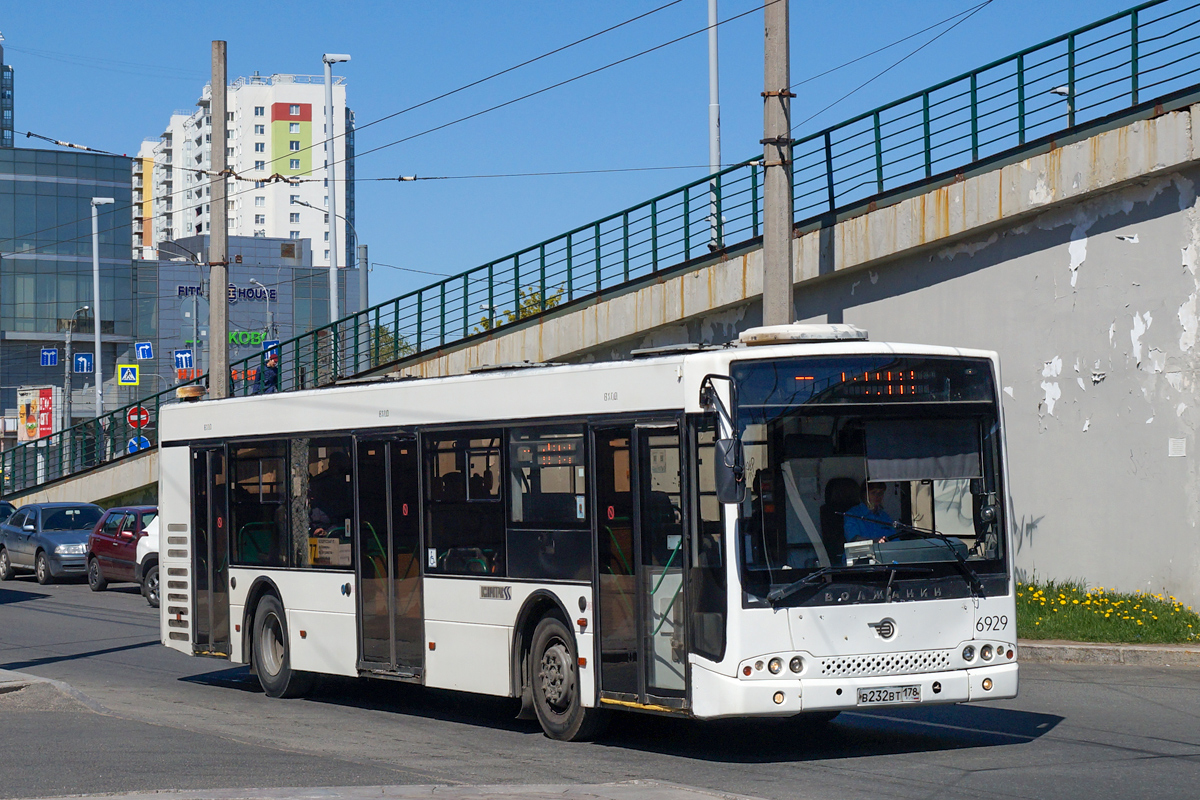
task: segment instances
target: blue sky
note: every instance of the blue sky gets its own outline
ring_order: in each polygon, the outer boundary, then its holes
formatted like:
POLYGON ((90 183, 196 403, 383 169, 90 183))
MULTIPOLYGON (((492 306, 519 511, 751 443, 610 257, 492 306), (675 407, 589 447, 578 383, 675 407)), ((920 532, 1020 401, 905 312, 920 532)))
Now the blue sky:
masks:
MULTIPOLYGON (((8 3, 0 13, 7 61, 16 69, 16 128, 20 147, 26 130, 115 152, 135 153, 142 139, 158 135, 173 109, 192 107, 208 77, 211 39, 228 40, 230 79, 253 72, 319 74, 322 52, 349 52, 354 60, 340 67, 360 126, 663 5, 670 0, 635 2, 381 2, 97 3, 8 3)), ((357 230, 371 251, 371 260, 422 272, 377 267, 372 274, 373 303, 437 280, 431 273, 456 274, 707 174, 707 40, 703 34, 525 101, 358 159, 358 178, 673 167, 689 169, 561 176, 357 184, 357 230)), ((995 0, 965 23, 795 132, 802 135, 1130 6, 1128 0, 995 0)), ((683 0, 638 22, 452 97, 360 131, 356 146, 362 152, 564 80, 706 26, 707 0, 683 0)), ((896 0, 791 0, 792 81, 800 81, 966 10, 979 0, 907 2, 896 0)), ((721 20, 753 11, 719 29, 723 157, 729 163, 761 152, 763 29, 762 0, 719 0, 721 20)), ((934 35, 935 30, 799 88, 792 119, 801 120, 872 77, 934 35)))

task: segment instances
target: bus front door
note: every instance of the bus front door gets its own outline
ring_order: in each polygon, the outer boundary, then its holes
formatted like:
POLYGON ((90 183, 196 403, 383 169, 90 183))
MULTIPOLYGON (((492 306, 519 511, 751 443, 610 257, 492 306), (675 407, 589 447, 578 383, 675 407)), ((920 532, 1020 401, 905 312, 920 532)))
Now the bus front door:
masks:
POLYGON ((415 437, 381 439, 360 439, 357 444, 357 486, 358 522, 357 530, 360 639, 359 669, 405 677, 419 677, 423 663, 423 643, 418 514, 418 463, 415 437))
POLYGON ((229 534, 227 461, 224 447, 193 449, 192 455, 193 515, 192 579, 194 591, 192 648, 196 654, 227 657, 230 651, 229 592, 229 534))
POLYGON ((675 708, 686 708, 685 565, 684 507, 678 429, 677 425, 600 427, 593 432, 597 489, 597 579, 601 701, 675 708))

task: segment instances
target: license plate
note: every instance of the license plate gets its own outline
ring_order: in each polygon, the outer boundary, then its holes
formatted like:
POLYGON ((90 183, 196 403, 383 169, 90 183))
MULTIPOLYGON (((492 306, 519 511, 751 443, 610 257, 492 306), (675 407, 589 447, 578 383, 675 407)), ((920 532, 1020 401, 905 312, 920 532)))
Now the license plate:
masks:
POLYGON ((857 689, 857 702, 859 706, 870 705, 888 705, 910 703, 919 703, 921 699, 920 686, 900 686, 895 687, 861 688, 857 689))

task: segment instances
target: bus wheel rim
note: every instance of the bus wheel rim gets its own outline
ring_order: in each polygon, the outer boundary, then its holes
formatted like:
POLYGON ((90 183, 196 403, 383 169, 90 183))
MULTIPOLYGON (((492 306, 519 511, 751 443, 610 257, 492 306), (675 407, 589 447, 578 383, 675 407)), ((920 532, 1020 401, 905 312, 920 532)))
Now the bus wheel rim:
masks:
POLYGON ((543 695, 549 705, 556 711, 562 711, 569 705, 571 698, 571 689, 569 663, 569 654, 565 646, 559 641, 545 649, 540 660, 539 677, 543 695))
POLYGON ((284 654, 284 647, 280 625, 278 618, 272 613, 265 622, 263 632, 264 640, 261 647, 265 669, 272 675, 277 675, 281 671, 284 654))

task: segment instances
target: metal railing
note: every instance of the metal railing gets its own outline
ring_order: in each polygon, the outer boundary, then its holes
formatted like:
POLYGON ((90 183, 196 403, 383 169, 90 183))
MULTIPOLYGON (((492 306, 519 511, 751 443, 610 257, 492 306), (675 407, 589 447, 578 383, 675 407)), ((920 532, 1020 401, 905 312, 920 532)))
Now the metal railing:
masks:
MULTIPOLYGON (((27 490, 157 446, 160 412, 164 405, 175 401, 177 387, 172 387, 55 434, 21 444, 0 453, 0 467, 2 471, 2 493, 6 495, 27 490)), ((180 385, 200 383, 201 378, 180 385)))
MULTIPOLYGON (((985 160, 1001 159, 1077 127, 1092 124, 1155 99, 1189 90, 1200 81, 1200 2, 1153 0, 793 141, 793 186, 796 224, 809 224, 883 196, 895 195, 985 160)), ((762 168, 756 156, 659 196, 504 257, 372 307, 282 343, 277 392, 311 388, 505 326, 563 304, 612 290, 708 255, 711 251, 749 243, 762 233, 762 168)), ((44 464, 72 466, 73 461, 51 453, 76 437, 97 440, 95 422, 58 434, 59 445, 41 439, 3 453, 4 492, 18 491, 54 474, 44 464)), ((262 354, 231 363, 231 395, 256 394, 262 354)), ((155 421, 164 393, 150 397, 155 421)), ((122 420, 98 427, 106 433, 119 429, 122 420)))

